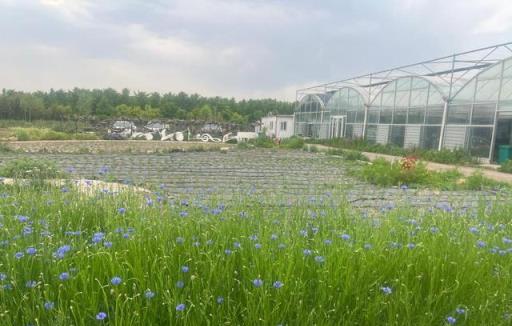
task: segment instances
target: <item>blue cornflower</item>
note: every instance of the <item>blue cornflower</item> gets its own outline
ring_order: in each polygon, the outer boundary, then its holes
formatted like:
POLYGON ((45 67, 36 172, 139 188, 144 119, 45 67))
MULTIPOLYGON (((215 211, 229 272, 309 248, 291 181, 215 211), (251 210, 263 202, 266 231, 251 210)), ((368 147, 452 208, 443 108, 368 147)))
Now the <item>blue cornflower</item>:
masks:
POLYGON ((176 311, 179 311, 180 312, 185 310, 186 306, 184 303, 180 303, 182 304, 178 304, 176 307, 176 311))
POLYGON ((510 244, 512 243, 512 239, 506 238, 508 237, 503 237, 502 240, 504 244, 510 244))
POLYGON ((27 281, 25 285, 26 285, 27 288, 32 288, 36 287, 37 283, 37 282, 33 280, 28 280, 30 281, 27 281))
POLYGON ((217 304, 223 304, 224 302, 224 297, 220 296, 219 295, 216 299, 217 304))
POLYGON ((25 226, 23 229, 22 233, 24 234, 22 235, 28 235, 32 234, 33 230, 31 226, 25 226))
POLYGON ((114 276, 111 280, 111 284, 115 286, 116 286, 122 283, 122 278, 118 276, 114 276))
POLYGON ((477 227, 470 227, 469 229, 469 233, 470 232, 474 234, 478 234, 479 231, 477 227))
POLYGON ((259 243, 256 243, 255 246, 256 249, 259 249, 263 246, 259 243))
POLYGON ((322 256, 315 256, 315 258, 314 258, 316 262, 320 264, 325 262, 325 258, 322 256))
POLYGON ((183 237, 177 237, 176 239, 176 243, 179 244, 183 244, 185 240, 183 237))
POLYGON ((62 245, 64 246, 59 247, 56 252, 53 253, 54 257, 60 259, 64 258, 65 254, 71 250, 71 246, 67 245, 62 245))
POLYGON ((364 249, 368 250, 372 249, 372 245, 369 243, 365 243, 363 247, 364 247, 364 249))
POLYGON ((258 240, 258 239, 257 235, 252 235, 248 238, 250 238, 250 240, 254 241, 258 240))
POLYGON ((59 278, 61 281, 65 281, 69 279, 70 276, 68 272, 62 272, 59 276, 59 278))
POLYGON ((326 245, 331 245, 332 244, 332 240, 328 239, 326 239, 322 242, 326 245))
POLYGON ((184 281, 180 280, 179 279, 176 283, 176 287, 181 289, 181 287, 182 289, 185 285, 184 281))
POLYGON ((286 247, 287 246, 283 243, 281 243, 278 245, 278 249, 285 249, 286 247))
POLYGON ((350 238, 350 235, 346 234, 342 234, 340 237, 341 239, 346 241, 350 240, 351 236, 350 238))
POLYGON ((3 281, 7 279, 7 275, 4 273, 0 273, 0 281, 3 281))
POLYGON ((195 241, 194 243, 193 241, 193 246, 198 247, 200 246, 200 242, 199 241, 195 241))
POLYGON ((28 221, 29 219, 29 217, 28 216, 18 215, 15 217, 17 218, 19 222, 24 223, 28 221))
POLYGON ((131 236, 130 235, 129 233, 125 233, 121 236, 125 239, 127 239, 131 236))
POLYGON ((455 308, 457 309, 455 310, 457 314, 461 314, 461 315, 466 313, 466 310, 464 308, 458 307, 459 308, 455 308))
POLYGON ((307 237, 308 235, 308 234, 307 230, 303 230, 305 229, 301 230, 300 231, 300 235, 304 237, 307 237))
POLYGON ((92 242, 94 243, 98 243, 98 242, 102 241, 105 235, 103 232, 98 232, 94 234, 92 238, 92 242))
POLYGON ((46 301, 44 304, 44 308, 47 310, 52 310, 54 307, 54 302, 50 301, 46 301))
POLYGON ((185 265, 181 267, 181 271, 184 273, 188 273, 189 271, 189 267, 185 265))
POLYGON ((121 207, 117 209, 117 212, 120 214, 125 214, 126 210, 126 208, 122 207, 121 207))
POLYGON ((113 244, 113 243, 109 241, 106 241, 102 244, 107 248, 111 248, 113 244))
POLYGON ((34 247, 29 247, 26 249, 26 253, 29 255, 35 255, 37 251, 34 247))
POLYGON ((98 320, 102 320, 106 319, 108 315, 106 315, 108 314, 104 312, 100 312, 96 315, 96 319, 98 320))
POLYGON ((278 239, 278 235, 274 234, 271 235, 271 240, 277 240, 278 239))
POLYGON ((304 255, 306 256, 310 256, 312 254, 312 250, 308 249, 304 249, 303 252, 304 255))
POLYGON ((452 317, 453 316, 449 316, 446 318, 446 322, 451 325, 455 324, 456 322, 456 318, 452 317))
POLYGON ((233 245, 235 248, 241 248, 241 246, 240 242, 234 242, 233 245))
POLYGON ((417 246, 413 243, 408 243, 407 246, 407 248, 412 250, 413 249, 417 246))
POLYGON ((24 253, 22 252, 16 252, 15 254, 15 258, 18 259, 20 259, 24 257, 24 253))
POLYGON ((232 251, 229 249, 225 249, 224 252, 226 255, 231 255, 232 251))
POLYGON ((153 202, 154 203, 152 199, 151 198, 147 198, 146 201, 146 205, 149 206, 153 206, 153 202))
POLYGON ((284 286, 284 284, 283 283, 279 281, 275 281, 273 284, 273 287, 277 289, 278 289, 284 286))
POLYGON ((261 287, 263 284, 263 280, 262 280, 258 278, 256 280, 255 278, 252 282, 255 287, 261 287))
POLYGON ((390 295, 392 293, 392 289, 390 287, 386 286, 384 287, 382 287, 380 288, 382 292, 386 295, 390 295))
POLYGON ((187 217, 188 216, 188 212, 186 211, 182 211, 179 213, 180 217, 187 217))
POLYGON ((144 296, 147 298, 145 299, 150 299, 154 298, 155 294, 155 293, 148 289, 148 290, 145 291, 144 296))
POLYGON ((434 234, 438 233, 439 232, 439 228, 434 226, 430 228, 430 232, 434 234))

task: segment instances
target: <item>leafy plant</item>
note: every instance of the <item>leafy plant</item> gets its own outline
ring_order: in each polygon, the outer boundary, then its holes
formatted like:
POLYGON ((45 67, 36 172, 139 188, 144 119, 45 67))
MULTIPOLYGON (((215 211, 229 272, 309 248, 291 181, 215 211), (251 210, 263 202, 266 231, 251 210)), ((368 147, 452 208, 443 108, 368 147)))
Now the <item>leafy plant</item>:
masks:
POLYGON ((4 166, 0 168, 0 176, 5 177, 15 178, 34 179, 50 179, 62 177, 62 174, 56 166, 54 162, 46 160, 38 160, 27 158, 21 158, 23 159, 18 159, 8 162, 4 166))
POLYGON ((504 162, 503 162, 499 168, 498 170, 501 172, 510 173, 512 173, 512 160, 508 160, 504 162))

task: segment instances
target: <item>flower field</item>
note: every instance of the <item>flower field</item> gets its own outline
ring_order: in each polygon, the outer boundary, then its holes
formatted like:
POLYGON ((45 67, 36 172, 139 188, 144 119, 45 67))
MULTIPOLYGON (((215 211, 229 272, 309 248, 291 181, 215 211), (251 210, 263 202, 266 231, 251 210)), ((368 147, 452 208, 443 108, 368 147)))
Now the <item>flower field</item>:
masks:
MULTIPOLYGON (((512 205, 506 201, 510 194, 484 192, 422 193, 407 189, 378 189, 355 181, 345 176, 342 162, 307 153, 263 155, 249 152, 242 155, 247 159, 247 180, 243 174, 222 184, 215 181, 240 172, 233 163, 238 154, 215 154, 175 157, 175 163, 186 158, 192 163, 180 170, 145 164, 138 176, 152 178, 146 171, 158 170, 162 178, 152 180, 154 187, 151 193, 101 191, 92 196, 78 193, 71 184, 66 187, 0 185, 0 325, 385 325, 510 325, 512 316, 512 224, 510 220, 512 205), (230 171, 208 176, 202 191, 192 168, 206 163, 230 171), (280 188, 266 187, 272 170, 280 188), (167 177, 187 169, 193 171, 180 179, 167 177), (178 187, 177 181, 184 180, 185 187, 178 187), (300 166, 304 167, 303 173, 293 171, 300 166), (359 196, 366 205, 357 205, 359 196)), ((100 166, 74 164, 72 174, 128 174, 112 164, 99 162, 100 166)), ((68 160, 83 156, 68 156, 59 164, 69 166, 68 160)), ((159 155, 146 159, 160 162, 159 155)))

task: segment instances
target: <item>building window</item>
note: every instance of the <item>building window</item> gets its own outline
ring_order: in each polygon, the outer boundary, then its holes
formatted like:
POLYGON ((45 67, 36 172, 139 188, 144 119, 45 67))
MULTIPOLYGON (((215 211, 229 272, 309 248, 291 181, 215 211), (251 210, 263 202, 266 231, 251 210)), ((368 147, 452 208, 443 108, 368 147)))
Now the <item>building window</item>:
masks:
POLYGON ((282 121, 281 123, 280 121, 280 130, 282 131, 286 131, 287 127, 287 123, 286 121, 282 121))

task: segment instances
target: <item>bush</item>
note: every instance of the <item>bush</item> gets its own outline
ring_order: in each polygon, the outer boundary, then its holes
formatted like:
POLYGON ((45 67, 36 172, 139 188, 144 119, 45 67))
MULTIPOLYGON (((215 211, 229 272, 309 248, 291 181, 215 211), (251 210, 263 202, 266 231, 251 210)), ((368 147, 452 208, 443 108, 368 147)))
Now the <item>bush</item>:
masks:
POLYGON ((366 181, 373 184, 385 186, 391 186, 395 185, 398 186, 405 184, 409 186, 414 185, 424 184, 428 181, 429 174, 424 165, 420 163, 416 164, 412 169, 403 169, 399 162, 389 162, 384 159, 377 159, 364 167, 361 171, 362 178, 366 181))
POLYGON ((302 149, 304 146, 304 141, 302 138, 294 136, 295 137, 293 137, 286 139, 285 139, 281 142, 280 147, 291 149, 302 149))
POLYGON ((20 141, 27 141, 31 140, 30 137, 30 136, 26 130, 20 129, 18 130, 16 130, 15 135, 17 140, 20 141))
POLYGON ((51 179, 61 177, 62 173, 59 171, 54 162, 40 159, 36 160, 27 158, 22 158, 24 159, 19 159, 8 162, 4 166, 0 168, 0 176, 5 177, 15 178, 32 179, 51 179))
POLYGON ((264 148, 273 148, 275 144, 274 143, 271 138, 264 136, 266 135, 260 135, 255 139, 253 139, 249 140, 249 143, 254 145, 255 147, 264 148))
POLYGON ((498 170, 501 172, 510 173, 512 173, 512 160, 508 160, 504 162, 503 162, 499 168, 498 170))
POLYGON ((362 139, 354 139, 354 140, 339 138, 341 139, 332 139, 326 140, 314 139, 308 140, 309 143, 324 144, 328 146, 339 148, 348 149, 364 152, 370 152, 403 157, 408 156, 413 156, 423 160, 447 164, 461 165, 468 164, 476 164, 478 161, 463 149, 457 149, 453 150, 443 149, 439 151, 432 149, 427 150, 415 148, 411 149, 406 149, 393 145, 371 144, 362 139))

